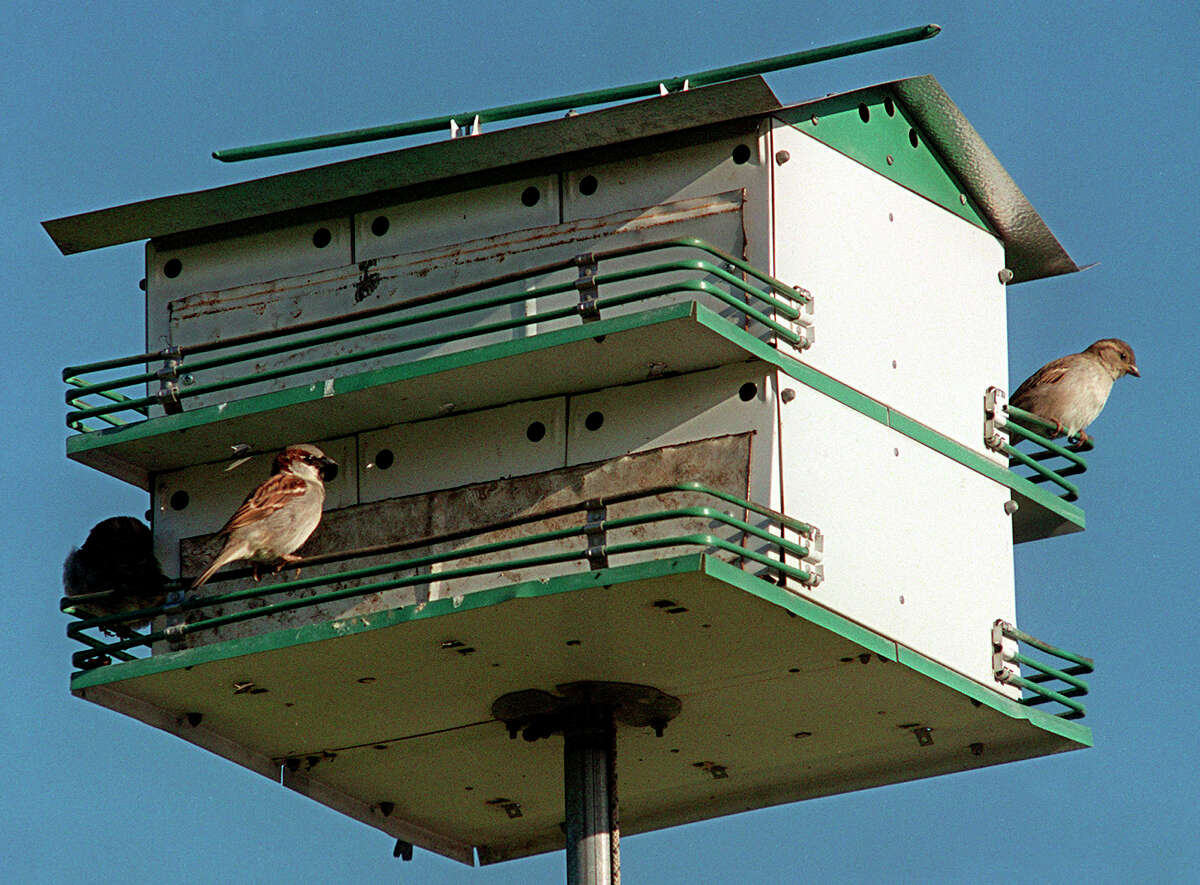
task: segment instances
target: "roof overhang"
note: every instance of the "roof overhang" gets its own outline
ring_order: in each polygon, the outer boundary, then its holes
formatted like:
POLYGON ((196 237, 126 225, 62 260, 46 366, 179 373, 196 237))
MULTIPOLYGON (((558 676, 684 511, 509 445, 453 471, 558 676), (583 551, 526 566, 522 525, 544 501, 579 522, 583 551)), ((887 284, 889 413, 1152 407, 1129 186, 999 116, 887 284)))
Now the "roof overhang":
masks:
MULTIPOLYGON (((156 198, 46 221, 44 227, 65 255, 138 240, 200 241, 345 213, 366 211, 438 193, 520 178, 621 153, 632 157, 717 137, 784 108, 762 78, 757 76, 479 135, 436 142, 204 190, 156 198)), ((1007 262, 1017 282, 1077 271, 1076 265, 970 123, 932 76, 919 76, 878 85, 894 93, 1005 245, 1007 262)), ((868 91, 858 90, 795 105, 785 110, 795 110, 868 91)))

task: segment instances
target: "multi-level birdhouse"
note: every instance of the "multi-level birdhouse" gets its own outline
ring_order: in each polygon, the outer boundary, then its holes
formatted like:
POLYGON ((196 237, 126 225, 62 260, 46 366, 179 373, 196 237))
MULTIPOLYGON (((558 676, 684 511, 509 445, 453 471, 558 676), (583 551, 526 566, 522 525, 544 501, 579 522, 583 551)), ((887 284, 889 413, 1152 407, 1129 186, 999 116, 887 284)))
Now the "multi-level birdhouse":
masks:
POLYGON ((563 847, 562 767, 553 710, 598 686, 634 686, 604 701, 619 727, 622 830, 637 832, 779 803, 1087 747, 1091 731, 1077 722, 1088 662, 1018 632, 1012 545, 1084 527, 1072 480, 1083 460, 1030 423, 1014 432, 1007 415, 1006 287, 1077 268, 935 79, 922 76, 786 107, 757 76, 589 112, 46 222, 64 253, 145 240, 146 353, 68 369, 68 456, 148 491, 155 553, 172 584, 163 606, 107 616, 69 600, 80 642, 71 691, 186 739, 404 840, 464 861, 490 862, 563 847), (288 443, 314 443, 341 465, 302 561, 256 583, 246 569, 228 568, 195 592, 187 587, 215 553, 213 535, 288 443), (1016 651, 1018 639, 1070 662, 1050 667, 1016 651), (141 619, 150 626, 111 638, 98 631, 141 619))

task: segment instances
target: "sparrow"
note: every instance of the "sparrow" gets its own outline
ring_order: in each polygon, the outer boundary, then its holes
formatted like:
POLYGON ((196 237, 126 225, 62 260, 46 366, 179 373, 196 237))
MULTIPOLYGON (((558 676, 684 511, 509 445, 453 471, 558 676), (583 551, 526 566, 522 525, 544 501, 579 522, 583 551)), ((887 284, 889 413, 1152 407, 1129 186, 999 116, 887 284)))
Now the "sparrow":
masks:
MULTIPOLYGON (((64 608, 75 608, 94 616, 106 616, 160 606, 164 603, 166 579, 153 552, 152 535, 148 526, 139 519, 129 516, 114 516, 93 526, 81 548, 73 548, 66 558, 63 568, 64 608)), ((134 628, 145 625, 148 619, 101 628, 106 632, 132 637, 134 628)))
POLYGON ((225 539, 223 547, 206 569, 191 585, 191 589, 199 588, 227 563, 247 559, 254 564, 254 579, 258 581, 260 564, 275 562, 276 573, 287 563, 301 559, 293 553, 306 542, 321 521, 325 492, 323 482, 336 476, 337 464, 313 444, 290 445, 275 457, 269 478, 250 494, 216 535, 225 539))
POLYGON ((1119 339, 1111 338, 1098 340, 1082 352, 1065 356, 1047 363, 1022 383, 1009 400, 1010 405, 1032 413, 1055 424, 1055 437, 1065 433, 1070 438, 1076 438, 1082 443, 1088 441, 1084 429, 1097 418, 1106 403, 1115 380, 1127 374, 1140 377, 1133 350, 1127 343, 1119 339))

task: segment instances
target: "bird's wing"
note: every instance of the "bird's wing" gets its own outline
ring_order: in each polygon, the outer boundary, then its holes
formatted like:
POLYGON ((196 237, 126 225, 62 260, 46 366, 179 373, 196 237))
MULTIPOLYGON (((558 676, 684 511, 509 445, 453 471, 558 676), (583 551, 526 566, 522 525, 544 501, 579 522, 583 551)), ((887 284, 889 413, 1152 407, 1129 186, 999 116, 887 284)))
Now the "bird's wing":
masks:
POLYGON ((307 489, 307 482, 299 477, 289 473, 280 473, 271 477, 251 493, 223 527, 218 534, 227 536, 233 531, 251 524, 282 508, 305 493, 307 489))
POLYGON ((1052 385, 1061 381, 1066 375, 1070 364, 1065 357, 1053 361, 1045 365, 1023 382, 1010 398, 1010 401, 1017 401, 1033 389, 1045 385, 1052 385))

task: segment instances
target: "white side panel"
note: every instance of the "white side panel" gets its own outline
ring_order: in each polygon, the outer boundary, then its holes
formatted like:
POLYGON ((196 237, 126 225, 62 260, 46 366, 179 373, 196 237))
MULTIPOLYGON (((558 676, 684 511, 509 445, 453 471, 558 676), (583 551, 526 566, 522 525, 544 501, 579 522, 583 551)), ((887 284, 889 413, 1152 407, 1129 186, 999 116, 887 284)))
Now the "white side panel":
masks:
MULTIPOLYGON (((233 462, 199 465, 157 475, 153 495, 153 524, 155 551, 168 577, 179 577, 180 539, 217 531, 256 487, 268 478, 275 452, 258 455, 232 469, 228 469, 233 462)), ((337 476, 326 484, 325 511, 339 509, 357 504, 357 453, 354 438, 347 437, 336 440, 319 441, 320 448, 340 465, 337 476)))
POLYGON ((361 479, 361 498, 363 503, 508 477, 524 475, 563 467, 567 402, 561 398, 519 403, 473 413, 400 425, 360 435, 360 462, 364 467, 361 479), (380 460, 380 452, 387 451, 391 457, 380 460))
POLYGON ((1005 290, 997 275, 1004 265, 1003 246, 994 236, 787 125, 774 129, 774 150, 788 150, 791 159, 774 171, 775 276, 800 282, 815 294, 816 345, 803 354, 803 361, 1001 463, 1001 457, 982 446, 981 401, 987 386, 1004 385, 1007 374, 1005 290))
POLYGON ((1015 618, 1014 580, 1010 521, 1004 510, 1008 489, 824 395, 781 375, 779 385, 796 391, 795 398, 780 407, 784 512, 812 522, 824 532, 825 581, 814 591, 800 589, 805 596, 900 643, 993 688, 999 687, 991 677, 989 630, 996 618, 1015 618))

